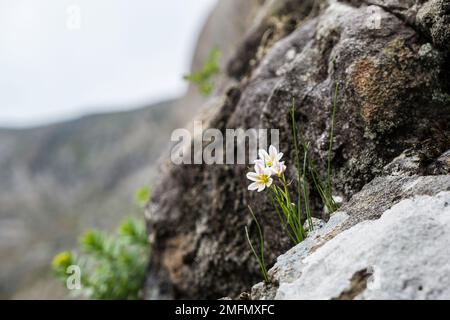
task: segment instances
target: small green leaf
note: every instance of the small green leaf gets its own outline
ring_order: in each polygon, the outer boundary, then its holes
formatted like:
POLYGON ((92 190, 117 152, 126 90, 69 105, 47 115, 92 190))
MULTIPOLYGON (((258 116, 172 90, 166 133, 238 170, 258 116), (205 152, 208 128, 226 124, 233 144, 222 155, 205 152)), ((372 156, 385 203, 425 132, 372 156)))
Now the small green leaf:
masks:
POLYGON ((119 228, 119 235, 124 237, 128 242, 135 244, 144 244, 144 245, 148 244, 146 230, 144 221, 139 220, 130 218, 122 222, 119 228))
POLYGON ((207 61, 204 64, 201 70, 197 72, 183 76, 183 79, 197 85, 198 89, 201 94, 205 96, 209 96, 213 91, 215 86, 214 79, 215 76, 220 73, 220 64, 219 62, 221 54, 220 50, 217 48, 213 48, 209 54, 207 61))
POLYGON ((82 250, 88 253, 98 254, 102 254, 107 250, 106 245, 106 239, 105 235, 101 232, 96 230, 90 230, 86 232, 80 237, 80 243, 82 250))
POLYGON ((147 204, 150 199, 151 193, 150 188, 146 187, 141 187, 143 188, 139 188, 135 193, 135 200, 138 205, 142 207, 143 207, 147 204))
POLYGON ((53 258, 52 263, 52 267, 55 271, 59 272, 61 271, 65 272, 66 269, 71 265, 72 265, 73 258, 71 252, 67 251, 65 251, 58 254, 53 258))

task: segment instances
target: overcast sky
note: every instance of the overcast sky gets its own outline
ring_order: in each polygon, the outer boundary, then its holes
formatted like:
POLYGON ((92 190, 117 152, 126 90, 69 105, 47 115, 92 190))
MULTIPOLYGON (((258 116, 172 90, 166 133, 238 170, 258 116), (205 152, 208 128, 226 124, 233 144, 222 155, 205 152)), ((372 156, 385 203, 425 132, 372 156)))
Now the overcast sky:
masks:
POLYGON ((93 112, 118 110, 181 95, 186 88, 181 76, 188 71, 196 40, 202 26, 217 0, 25 0, 0 0, 0 126, 30 126, 57 121, 93 112))

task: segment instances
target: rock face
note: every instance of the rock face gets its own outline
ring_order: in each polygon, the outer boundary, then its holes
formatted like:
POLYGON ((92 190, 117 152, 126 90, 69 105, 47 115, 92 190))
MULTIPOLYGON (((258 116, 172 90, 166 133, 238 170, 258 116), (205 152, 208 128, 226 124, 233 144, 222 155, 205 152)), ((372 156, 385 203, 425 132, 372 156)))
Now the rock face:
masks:
MULTIPOLYGON (((333 148, 334 192, 350 200, 345 223, 353 225, 365 220, 378 218, 395 203, 407 197, 403 188, 412 179, 444 179, 442 191, 448 181, 445 177, 415 177, 449 173, 448 156, 444 154, 450 147, 450 63, 448 48, 448 1, 280 1, 267 2, 229 63, 223 93, 210 101, 204 127, 217 128, 223 132, 226 128, 276 128, 280 130, 280 150, 285 153, 289 177, 295 177, 294 157, 289 112, 294 100, 302 136, 311 144, 313 158, 320 168, 325 168, 333 96, 338 86, 335 138, 333 148), (393 201, 379 203, 361 196, 369 189, 363 187, 377 177, 388 180, 374 180, 372 187, 393 201), (353 214, 360 208, 367 209, 363 215, 353 214)), ((153 246, 153 260, 149 270, 148 297, 187 298, 219 298, 226 295, 235 297, 260 279, 258 271, 245 239, 244 226, 255 228, 246 205, 251 205, 261 218, 267 242, 267 258, 269 265, 292 245, 282 231, 272 207, 264 194, 252 194, 247 191, 246 165, 192 165, 178 166, 167 164, 163 169, 163 178, 148 207, 147 218, 153 246)), ((420 205, 427 201, 435 209, 446 194, 435 199, 417 198, 400 207, 420 205)), ((363 228, 382 228, 406 222, 387 218, 363 228)), ((446 224, 443 215, 435 227, 441 231, 446 224)), ((322 208, 315 205, 316 216, 321 217, 322 208)), ((340 297, 320 291, 324 298, 340 297)), ((353 233, 360 236, 365 229, 358 228, 353 233)), ((360 272, 354 277, 365 278, 365 272, 360 272)), ((410 212, 412 220, 418 212, 410 212)), ((374 292, 372 297, 381 297, 374 292)))

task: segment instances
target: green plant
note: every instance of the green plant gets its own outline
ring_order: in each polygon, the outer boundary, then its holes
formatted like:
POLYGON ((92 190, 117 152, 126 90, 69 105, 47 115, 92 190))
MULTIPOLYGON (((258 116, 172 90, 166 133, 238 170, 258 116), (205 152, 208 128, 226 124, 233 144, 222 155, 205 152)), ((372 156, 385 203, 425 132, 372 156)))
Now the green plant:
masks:
POLYGON ((151 194, 150 188, 146 187, 140 187, 135 193, 135 200, 137 204, 141 207, 145 207, 145 206, 148 202, 150 200, 151 194))
POLYGON ((210 52, 208 58, 200 71, 189 74, 183 77, 185 80, 197 85, 200 93, 205 96, 209 96, 213 91, 215 86, 214 77, 220 73, 220 68, 219 61, 221 54, 220 50, 217 48, 213 48, 210 52))
POLYGON ((72 253, 68 251, 65 251, 58 254, 53 258, 52 263, 52 269, 54 270, 55 274, 60 280, 65 281, 66 281, 67 277, 67 270, 70 266, 75 264, 74 261, 72 253))
MULTIPOLYGON (((312 201, 310 195, 312 188, 318 193, 326 211, 330 214, 337 210, 339 206, 335 201, 332 192, 332 151, 334 140, 334 132, 337 98, 339 91, 338 84, 336 86, 332 107, 327 159, 326 178, 322 178, 313 161, 310 154, 310 146, 301 134, 296 121, 295 106, 295 100, 293 100, 292 107, 290 112, 294 150, 295 161, 297 169, 297 186, 296 190, 297 202, 293 203, 290 187, 294 181, 287 181, 285 174, 286 166, 281 159, 284 154, 280 152, 273 146, 269 146, 269 153, 264 150, 259 150, 259 158, 255 162, 255 172, 247 172, 247 178, 253 182, 247 188, 251 191, 256 191, 260 192, 267 188, 270 194, 272 203, 279 218, 283 229, 295 245, 301 242, 307 237, 307 232, 313 230, 312 215, 312 201), (303 228, 303 222, 305 218, 310 228, 303 228)), ((252 246, 246 229, 247 239, 260 266, 264 281, 267 281, 267 271, 264 259, 264 239, 260 232, 261 251, 259 254, 252 246)), ((252 216, 256 222, 254 212, 250 209, 252 216)), ((261 226, 257 225, 259 231, 261 226)))
POLYGON ((270 188, 272 199, 271 199, 277 213, 284 229, 287 233, 294 243, 300 243, 307 236, 302 224, 302 218, 300 202, 300 197, 297 205, 296 206, 291 198, 289 189, 290 183, 287 182, 284 173, 279 178, 279 185, 272 185, 270 188))
POLYGON ((334 131, 336 110, 337 98, 339 91, 339 86, 336 85, 332 106, 330 125, 329 142, 328 146, 327 159, 326 178, 324 179, 321 177, 310 155, 310 144, 305 142, 304 138, 298 133, 299 131, 295 119, 295 101, 294 101, 291 109, 292 131, 294 139, 294 144, 296 159, 296 165, 298 169, 298 186, 303 192, 298 192, 298 198, 301 199, 301 195, 303 195, 303 203, 308 221, 309 225, 312 227, 309 193, 308 191, 311 187, 309 186, 308 177, 312 178, 313 186, 319 195, 324 206, 327 212, 330 214, 336 211, 339 207, 332 194, 333 175, 332 170, 332 150, 334 142, 334 131), (300 146, 303 151, 303 162, 301 161, 300 152, 300 146))
POLYGON ((269 283, 270 282, 266 265, 265 260, 265 242, 264 235, 262 231, 261 227, 253 211, 250 206, 248 207, 251 213, 253 219, 257 227, 259 242, 259 253, 254 247, 250 238, 249 232, 247 227, 245 227, 245 230, 247 241, 259 265, 262 276, 265 283, 269 283))
MULTIPOLYGON (((77 266, 81 273, 79 281, 82 289, 76 293, 91 299, 141 299, 143 294, 142 290, 144 285, 146 270, 150 256, 150 250, 144 221, 133 218, 127 218, 120 225, 118 229, 113 235, 97 230, 89 230, 82 235, 79 240, 79 249, 75 252, 63 252, 55 256, 52 262, 52 268, 57 278, 66 284, 71 275, 68 271, 70 266, 77 266)), ((149 198, 149 190, 140 189, 137 193, 136 200, 141 203, 149 198)))

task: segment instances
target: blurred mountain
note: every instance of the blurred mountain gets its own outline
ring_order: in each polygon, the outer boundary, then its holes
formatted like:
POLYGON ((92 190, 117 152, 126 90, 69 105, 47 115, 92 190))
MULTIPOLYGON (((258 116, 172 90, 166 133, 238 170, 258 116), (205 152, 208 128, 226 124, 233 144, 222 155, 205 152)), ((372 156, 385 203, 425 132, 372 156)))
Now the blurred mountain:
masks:
MULTIPOLYGON (((92 115, 77 120, 26 130, 0 130, 0 298, 63 298, 67 292, 49 274, 49 263, 54 254, 59 251, 73 248, 79 234, 89 228, 113 229, 125 215, 142 214, 141 209, 132 206, 134 190, 144 185, 152 186, 158 183, 158 158, 167 158, 171 132, 176 128, 188 126, 191 119, 205 102, 205 98, 199 95, 195 87, 191 86, 185 96, 175 101, 169 101, 137 110, 119 113, 92 115)), ((220 0, 207 21, 200 35, 192 59, 192 70, 199 70, 207 58, 212 48, 217 47, 222 51, 221 69, 225 69, 225 62, 229 60, 266 0, 220 0)), ((227 80, 219 79, 217 87, 230 85, 227 80)))
POLYGON ((74 244, 77 236, 88 227, 111 229, 125 216, 139 213, 138 208, 133 208, 133 193, 138 187, 154 185, 156 162, 168 147, 172 130, 181 124, 175 109, 174 101, 168 101, 137 110, 126 112, 94 115, 68 122, 24 130, 0 130, 0 292, 0 298, 9 298, 15 292, 21 292, 18 297, 57 297, 59 293, 52 282, 45 284, 51 258, 59 250, 71 248, 74 244), (39 279, 37 296, 33 296, 33 282, 39 279))

